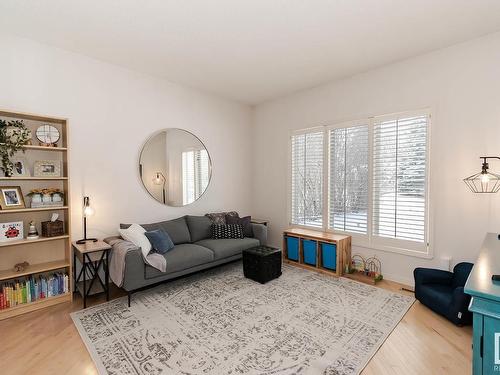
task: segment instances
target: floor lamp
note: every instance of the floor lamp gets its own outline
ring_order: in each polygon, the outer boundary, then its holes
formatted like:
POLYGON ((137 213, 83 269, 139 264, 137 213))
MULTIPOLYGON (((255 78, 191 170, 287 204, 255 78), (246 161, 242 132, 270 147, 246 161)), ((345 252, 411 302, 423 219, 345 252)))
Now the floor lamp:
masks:
POLYGON ((156 172, 156 174, 154 178, 153 179, 153 183, 156 185, 162 185, 162 198, 163 204, 166 204, 166 194, 165 189, 166 179, 164 175, 160 172, 156 172))

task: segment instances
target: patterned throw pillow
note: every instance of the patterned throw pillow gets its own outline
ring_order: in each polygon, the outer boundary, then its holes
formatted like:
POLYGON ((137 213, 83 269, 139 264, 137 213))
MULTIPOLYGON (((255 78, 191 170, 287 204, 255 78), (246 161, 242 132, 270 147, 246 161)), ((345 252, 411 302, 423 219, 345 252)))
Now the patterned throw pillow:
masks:
POLYGON ((222 225, 226 224, 226 215, 228 216, 232 216, 239 217, 238 213, 234 211, 230 211, 232 212, 211 213, 206 214, 205 216, 209 217, 214 224, 222 225))
POLYGON ((240 239, 244 238, 243 229, 242 225, 238 224, 226 224, 222 225, 216 224, 212 224, 212 239, 240 239))
POLYGON ((252 224, 251 223, 251 216, 242 217, 242 218, 235 216, 230 215, 226 215, 226 223, 229 224, 238 224, 242 225, 245 238, 246 237, 254 237, 252 224))

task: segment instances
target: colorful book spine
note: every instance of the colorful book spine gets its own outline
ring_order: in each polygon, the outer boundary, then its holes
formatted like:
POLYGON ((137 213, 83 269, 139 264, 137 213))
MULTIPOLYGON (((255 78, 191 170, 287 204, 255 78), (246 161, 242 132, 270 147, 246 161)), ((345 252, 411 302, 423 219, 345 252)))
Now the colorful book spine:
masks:
POLYGON ((22 280, 10 280, 0 284, 0 310, 6 309, 23 304, 31 303, 41 299, 44 299, 68 293, 69 291, 69 276, 64 273, 55 273, 50 275, 29 276, 22 280))

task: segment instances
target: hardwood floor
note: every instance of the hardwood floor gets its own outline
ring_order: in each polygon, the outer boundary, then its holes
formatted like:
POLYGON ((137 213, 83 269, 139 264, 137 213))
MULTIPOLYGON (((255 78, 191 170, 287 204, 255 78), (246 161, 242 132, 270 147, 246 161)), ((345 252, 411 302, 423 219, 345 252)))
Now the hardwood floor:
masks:
MULTIPOLYGON (((450 374, 457 375, 466 374, 470 375, 472 367, 472 327, 458 327, 436 314, 420 303, 416 301, 407 313, 363 371, 362 375, 408 375, 419 374, 440 375, 450 374)), ((408 294, 412 293, 400 291, 402 285, 384 280, 377 285, 390 290, 408 294)))
MULTIPOLYGON (((8 375, 34 374, 39 375, 52 374, 93 375, 98 373, 68 313, 82 309, 82 300, 75 295, 74 302, 51 307, 0 322, 0 373, 8 375)), ((471 327, 457 327, 432 312, 417 301, 411 308, 369 363, 362 373, 364 375, 393 375, 431 374, 442 375, 449 374, 458 375, 471 373, 471 343, 472 331, 471 327)), ((378 286, 398 292, 402 285, 384 280, 378 286)), ((91 298, 90 305, 104 302, 104 296, 91 298)), ((113 299, 124 294, 116 288, 111 291, 113 299)))

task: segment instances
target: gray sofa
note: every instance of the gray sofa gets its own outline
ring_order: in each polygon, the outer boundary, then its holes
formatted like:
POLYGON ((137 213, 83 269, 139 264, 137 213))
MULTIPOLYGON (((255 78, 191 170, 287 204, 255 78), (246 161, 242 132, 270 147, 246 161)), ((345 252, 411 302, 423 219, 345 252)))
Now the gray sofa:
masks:
MULTIPOLYGON (((166 262, 166 272, 162 272, 155 268, 145 264, 140 248, 136 247, 127 252, 125 259, 125 273, 122 287, 126 290, 129 296, 129 305, 131 295, 134 291, 171 279, 236 260, 242 258, 242 250, 254 247, 260 244, 265 245, 267 240, 267 226, 252 223, 254 238, 232 239, 211 239, 211 220, 205 216, 184 216, 177 219, 149 224, 141 224, 142 227, 148 231, 162 228, 169 234, 175 246, 164 255, 166 262)), ((121 228, 127 228, 131 224, 120 224, 121 228)))

